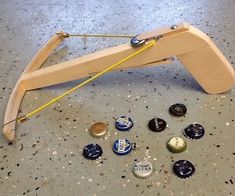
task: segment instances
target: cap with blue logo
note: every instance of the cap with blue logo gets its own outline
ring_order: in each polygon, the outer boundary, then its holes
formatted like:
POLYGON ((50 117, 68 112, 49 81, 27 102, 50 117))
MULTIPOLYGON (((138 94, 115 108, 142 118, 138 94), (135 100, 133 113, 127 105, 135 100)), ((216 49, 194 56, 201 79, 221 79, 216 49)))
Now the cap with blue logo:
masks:
POLYGON ((176 175, 181 178, 187 178, 193 175, 195 171, 195 167, 194 166, 190 161, 186 160, 180 160, 176 162, 175 162, 173 166, 173 170, 176 175))
POLYGON ((83 154, 84 157, 88 159, 93 160, 98 159, 103 153, 103 151, 100 145, 96 144, 88 144, 88 145, 84 147, 83 154))
POLYGON ((193 139, 199 139, 203 137, 205 133, 205 130, 203 126, 197 123, 192 123, 194 124, 191 124, 183 130, 183 134, 188 138, 193 139))
POLYGON ((131 152, 132 149, 132 145, 129 140, 125 139, 118 139, 114 142, 113 147, 114 154, 115 153, 118 155, 125 155, 131 152))
POLYGON ((126 116, 121 116, 116 120, 115 125, 115 127, 120 131, 128 131, 132 128, 134 124, 131 118, 126 116))

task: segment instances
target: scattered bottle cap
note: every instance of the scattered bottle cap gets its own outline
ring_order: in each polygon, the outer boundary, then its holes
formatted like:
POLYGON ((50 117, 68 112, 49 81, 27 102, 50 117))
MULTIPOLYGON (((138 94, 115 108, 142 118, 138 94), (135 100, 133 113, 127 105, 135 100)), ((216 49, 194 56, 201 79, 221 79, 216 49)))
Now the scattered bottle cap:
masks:
POLYGON ((174 153, 179 153, 184 151, 185 150, 187 145, 186 144, 185 140, 181 139, 183 138, 178 137, 174 137, 172 138, 168 141, 167 146, 168 150, 174 153))
POLYGON ((115 125, 115 127, 120 131, 128 131, 132 128, 134 124, 131 118, 126 116, 121 116, 116 120, 115 125))
POLYGON ((135 176, 141 178, 145 178, 149 176, 150 176, 153 171, 153 166, 151 162, 144 160, 145 161, 140 161, 134 164, 133 168, 133 172, 135 176))
POLYGON ((108 130, 107 125, 105 123, 99 122, 94 123, 89 129, 90 133, 93 137, 99 138, 105 136, 108 130))
POLYGON ((93 160, 98 159, 101 155, 102 157, 103 151, 100 145, 96 144, 89 144, 86 146, 85 147, 83 151, 83 156, 88 159, 91 160, 93 160))
POLYGON ((175 162, 173 166, 173 170, 176 175, 181 178, 187 178, 193 175, 195 171, 195 167, 194 166, 190 161, 184 160, 180 160, 176 162, 175 162))
POLYGON ((176 103, 176 104, 171 105, 169 109, 170 116, 171 115, 175 117, 180 117, 185 116, 185 115, 187 111, 187 109, 185 105, 180 103, 176 103))
POLYGON ((118 155, 125 155, 131 152, 132 149, 132 145, 129 140, 125 139, 118 139, 114 142, 113 147, 114 154, 115 153, 118 155))
POLYGON ((154 118, 150 120, 148 124, 148 128, 152 131, 156 132, 160 132, 164 130, 165 129, 167 125, 166 121, 160 118, 154 118))
POLYGON ((189 126, 184 129, 183 133, 185 136, 186 137, 192 139, 199 139, 203 137, 205 133, 204 127, 202 125, 195 123, 194 124, 190 124, 189 126))

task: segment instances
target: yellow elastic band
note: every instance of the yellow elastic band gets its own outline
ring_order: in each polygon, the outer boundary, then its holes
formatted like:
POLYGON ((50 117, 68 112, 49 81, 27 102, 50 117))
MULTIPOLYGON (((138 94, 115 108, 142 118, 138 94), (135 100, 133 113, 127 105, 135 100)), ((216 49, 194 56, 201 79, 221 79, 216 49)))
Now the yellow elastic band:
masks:
POLYGON ((106 38, 131 38, 135 36, 131 35, 122 35, 106 34, 68 34, 69 37, 99 37, 103 38, 101 37, 106 38))
MULTIPOLYGON (((125 62, 142 52, 154 45, 156 42, 156 40, 152 40, 150 43, 133 53, 132 54, 117 62, 112 65, 94 76, 90 78, 78 85, 62 94, 57 97, 53 99, 41 106, 29 113, 22 117, 20 117, 24 120, 33 115, 39 112, 47 107, 52 104, 56 102, 64 97, 69 94, 73 92, 79 88, 85 85, 99 77, 103 75, 107 72, 121 64, 125 62)), ((20 121, 21 123, 21 119, 17 119, 20 121)))

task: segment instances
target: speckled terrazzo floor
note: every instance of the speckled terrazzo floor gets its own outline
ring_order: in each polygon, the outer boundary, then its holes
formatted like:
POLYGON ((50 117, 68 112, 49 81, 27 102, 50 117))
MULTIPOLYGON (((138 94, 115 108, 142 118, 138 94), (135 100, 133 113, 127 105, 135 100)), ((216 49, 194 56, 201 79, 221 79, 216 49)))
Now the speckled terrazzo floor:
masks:
MULTIPOLYGON (((209 195, 218 196, 235 195, 235 110, 234 89, 230 92, 220 95, 206 95, 199 86, 178 61, 170 65, 110 73, 72 94, 25 123, 18 126, 16 143, 9 145, 3 135, 0 136, 0 196, 25 195, 103 195, 181 195, 190 196, 209 195), (187 151, 179 154, 172 154, 166 149, 165 144, 171 136, 181 136, 183 128, 195 121, 200 123, 206 128, 206 133, 203 139, 195 141, 187 140, 188 146, 187 151), (195 174, 190 178, 183 180, 175 176, 172 171, 172 163, 180 159, 187 159, 195 164, 196 170, 195 174), (147 179, 138 179, 132 173, 131 169, 135 160, 141 160, 145 158, 152 162, 155 170, 153 175, 147 179), (137 148, 129 156, 120 157, 114 154, 111 148, 114 141, 120 137, 126 137, 132 142, 136 142, 137 148), (96 142, 103 147, 104 153, 101 159, 97 161, 88 161, 83 158, 82 151, 85 144, 96 142), (95 139, 90 136, 87 130, 94 121, 101 121, 109 124, 109 133, 105 139, 95 139), (131 116, 134 120, 135 124, 132 130, 127 133, 118 132, 113 126, 115 118, 123 114, 131 116), (184 119, 177 119, 170 117, 167 110, 170 104, 182 101, 187 107, 189 111, 184 119), (147 121, 155 116, 163 118, 168 122, 167 130, 159 134, 151 132, 147 129, 147 121)), ((213 1, 200 0, 184 1, 112 1, 47 1, 43 0, 37 1, 8 1, 0 0, 0 121, 2 125, 4 112, 11 91, 26 65, 46 40, 57 31, 62 30, 70 32, 93 33, 100 33, 135 34, 162 26, 167 26, 181 22, 186 21, 194 25, 210 35, 233 65, 235 61, 235 4, 235 0, 213 1)), ((86 41, 77 38, 68 40, 50 57, 45 66, 104 48, 129 41, 130 40, 90 39, 86 41)), ((22 113, 29 111, 83 80, 30 92, 24 98, 21 109, 22 113)))

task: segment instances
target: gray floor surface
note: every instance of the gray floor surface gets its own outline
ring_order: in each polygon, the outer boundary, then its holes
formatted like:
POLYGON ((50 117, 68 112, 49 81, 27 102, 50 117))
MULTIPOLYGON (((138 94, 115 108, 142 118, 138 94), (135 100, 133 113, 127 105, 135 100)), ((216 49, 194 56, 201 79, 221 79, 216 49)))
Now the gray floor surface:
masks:
MULTIPOLYGON (((218 196, 235 195, 235 122, 234 89, 227 93, 218 95, 207 95, 178 61, 172 64, 158 67, 112 72, 68 96, 23 124, 18 125, 17 129, 16 142, 10 145, 1 133, 0 138, 0 196, 25 195, 89 195, 93 196, 116 195, 151 195, 190 196, 209 195, 218 196), (165 144, 171 136, 182 136, 182 129, 192 122, 198 122, 205 127, 206 133, 202 139, 193 141, 187 139, 188 148, 185 153, 173 154, 166 149, 165 144), (181 159, 187 159, 195 164, 196 172, 192 177, 184 180, 175 176, 172 171, 173 162, 181 159), (120 137, 126 137, 132 142, 137 142, 137 148, 129 155, 121 157, 114 154, 111 148, 114 140, 120 137), (148 179, 137 179, 132 172, 132 166, 136 160, 141 160, 146 158, 151 161, 154 167, 154 173, 148 179), (96 161, 85 160, 82 155, 83 148, 87 143, 99 143, 103 147, 104 153, 101 159, 96 161), (115 118, 123 114, 131 116, 136 124, 129 133, 118 132, 113 126, 115 118), (101 121, 109 124, 109 133, 105 139, 94 139, 89 134, 88 129, 92 123, 97 121, 101 121), (147 121, 155 116, 163 118, 168 122, 168 129, 161 133, 153 133, 147 129, 147 121), (182 119, 172 118, 168 113, 168 106, 177 102, 184 103, 188 109, 186 117, 182 119)), ((205 0, 139 1, 104 1, 47 0, 32 1, 0 0, 0 124, 3 123, 4 111, 10 94, 17 80, 27 64, 43 44, 56 32, 62 30, 69 32, 92 33, 135 34, 153 29, 186 21, 197 27, 209 35, 233 65, 235 61, 235 0, 219 0, 209 1, 205 0)), ((129 41, 130 40, 96 39, 83 40, 79 38, 66 40, 43 66, 49 65, 129 41)), ((82 81, 81 80, 26 93, 21 108, 21 114, 31 110, 82 81)))

